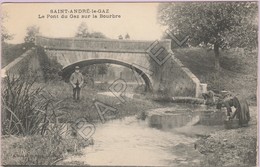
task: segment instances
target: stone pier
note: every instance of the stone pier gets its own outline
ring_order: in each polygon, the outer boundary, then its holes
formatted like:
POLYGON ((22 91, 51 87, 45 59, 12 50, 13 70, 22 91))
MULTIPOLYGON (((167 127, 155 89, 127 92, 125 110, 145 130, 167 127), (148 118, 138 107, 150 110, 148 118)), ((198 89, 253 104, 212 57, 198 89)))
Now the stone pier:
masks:
POLYGON ((163 108, 161 109, 155 109, 147 112, 147 117, 148 125, 155 128, 162 129, 171 129, 184 126, 190 126, 198 124, 209 126, 220 125, 224 125, 224 122, 226 118, 226 114, 225 111, 210 110, 206 110, 202 108, 195 111, 194 111, 187 109, 164 108, 163 108))

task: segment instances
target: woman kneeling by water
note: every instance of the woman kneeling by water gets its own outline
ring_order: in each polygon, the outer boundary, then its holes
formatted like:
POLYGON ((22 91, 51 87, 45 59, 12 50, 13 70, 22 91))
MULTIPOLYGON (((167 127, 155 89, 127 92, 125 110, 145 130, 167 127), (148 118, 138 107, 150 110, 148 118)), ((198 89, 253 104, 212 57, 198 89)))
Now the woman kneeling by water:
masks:
POLYGON ((222 100, 221 99, 217 105, 217 109, 221 109, 222 106, 226 107, 227 111, 228 120, 233 119, 236 117, 239 121, 239 125, 245 127, 243 126, 248 126, 248 123, 250 119, 249 108, 248 104, 245 98, 242 96, 241 95, 233 96, 229 93, 225 94, 222 100), (232 110, 231 108, 232 106, 236 108, 236 109, 233 115, 231 117, 232 110))

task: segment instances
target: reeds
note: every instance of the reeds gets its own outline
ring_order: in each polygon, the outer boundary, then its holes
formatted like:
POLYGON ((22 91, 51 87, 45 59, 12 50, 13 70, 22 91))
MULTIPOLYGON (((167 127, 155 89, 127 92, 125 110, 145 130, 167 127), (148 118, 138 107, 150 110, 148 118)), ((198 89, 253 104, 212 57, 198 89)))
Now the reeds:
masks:
POLYGON ((2 135, 6 136, 11 140, 15 137, 19 138, 20 141, 7 146, 3 153, 4 161, 12 165, 16 164, 21 165, 51 165, 56 163, 61 160, 69 149, 75 145, 69 141, 77 141, 78 139, 71 137, 66 130, 66 126, 69 126, 68 121, 70 116, 59 107, 62 100, 55 99, 49 92, 45 91, 43 87, 36 87, 35 85, 36 78, 32 78, 25 75, 21 76, 13 76, 7 75, 7 77, 2 80, 2 94, 1 98, 2 102, 2 135), (61 124, 59 120, 61 118, 64 120, 61 124))
POLYGON ((18 77, 7 75, 7 77, 2 80, 2 94, 1 98, 2 102, 2 135, 23 135, 23 136, 39 134, 44 135, 50 123, 57 123, 57 119, 59 115, 60 111, 59 105, 60 101, 55 100, 51 94, 45 91, 40 87, 35 87, 34 84, 37 78, 34 78, 23 76, 18 77))

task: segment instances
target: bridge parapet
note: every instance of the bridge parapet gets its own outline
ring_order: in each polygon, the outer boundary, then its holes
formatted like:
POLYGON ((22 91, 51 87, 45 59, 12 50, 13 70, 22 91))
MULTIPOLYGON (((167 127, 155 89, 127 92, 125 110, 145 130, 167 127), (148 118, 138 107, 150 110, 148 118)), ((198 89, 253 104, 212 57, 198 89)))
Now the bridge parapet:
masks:
POLYGON ((44 49, 49 58, 57 60, 63 67, 62 74, 63 78, 68 78, 76 65, 81 66, 81 67, 94 64, 107 63, 115 64, 124 66, 130 69, 134 68, 140 74, 141 74, 147 86, 156 91, 165 91, 165 94, 176 96, 192 96, 198 97, 200 94, 200 87, 201 87, 199 79, 174 56, 167 60, 168 63, 164 63, 164 65, 160 66, 160 70, 157 71, 158 75, 152 77, 149 71, 153 71, 151 61, 152 57, 147 52, 148 48, 154 53, 158 52, 159 49, 164 48, 166 53, 172 53, 171 48, 171 40, 151 41, 127 40, 110 39, 76 38, 52 38, 37 36, 36 39, 36 45, 46 48, 44 49))
MULTIPOLYGON (((45 49, 54 50, 65 50, 86 51, 117 52, 138 53, 145 53, 148 48, 152 45, 154 41, 149 41, 131 40, 127 40, 107 39, 85 38, 51 38, 47 37, 37 36, 36 39, 36 45, 44 47, 45 49)), ((171 41, 169 40, 160 40, 162 41, 158 41, 160 45, 161 46, 167 50, 171 50, 171 41)))

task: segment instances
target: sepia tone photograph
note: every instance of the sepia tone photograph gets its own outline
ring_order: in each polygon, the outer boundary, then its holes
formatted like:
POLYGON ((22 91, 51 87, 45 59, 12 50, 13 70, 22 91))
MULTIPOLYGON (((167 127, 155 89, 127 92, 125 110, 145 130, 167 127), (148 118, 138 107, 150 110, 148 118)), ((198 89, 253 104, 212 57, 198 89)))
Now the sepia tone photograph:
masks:
POLYGON ((192 1, 176 2, 137 2, 125 3, 121 2, 99 3, 88 2, 74 3, 49 2, 43 3, 1 3, 1 166, 41 166, 171 166, 178 167, 234 167, 239 166, 254 167, 258 166, 258 110, 257 106, 258 32, 258 1, 216 1, 198 2, 192 1))

